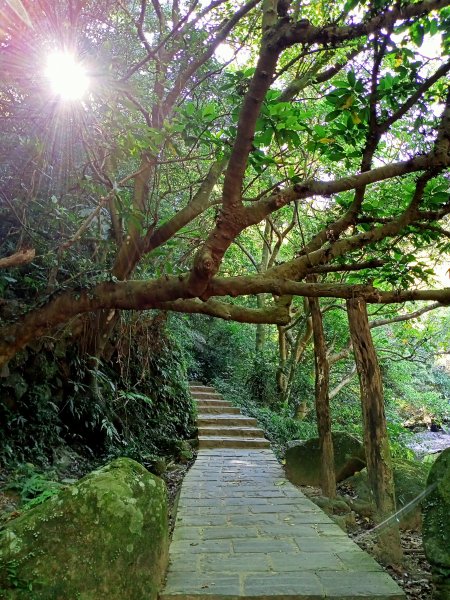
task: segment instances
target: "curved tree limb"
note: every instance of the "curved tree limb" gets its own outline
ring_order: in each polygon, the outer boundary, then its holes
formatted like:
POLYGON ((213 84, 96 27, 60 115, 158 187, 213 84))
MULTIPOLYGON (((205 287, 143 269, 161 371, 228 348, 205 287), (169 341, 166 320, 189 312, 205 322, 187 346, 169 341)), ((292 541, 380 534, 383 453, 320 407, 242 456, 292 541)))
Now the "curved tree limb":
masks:
POLYGON ((16 267, 31 262, 35 257, 35 249, 22 249, 7 257, 0 258, 0 269, 16 267))

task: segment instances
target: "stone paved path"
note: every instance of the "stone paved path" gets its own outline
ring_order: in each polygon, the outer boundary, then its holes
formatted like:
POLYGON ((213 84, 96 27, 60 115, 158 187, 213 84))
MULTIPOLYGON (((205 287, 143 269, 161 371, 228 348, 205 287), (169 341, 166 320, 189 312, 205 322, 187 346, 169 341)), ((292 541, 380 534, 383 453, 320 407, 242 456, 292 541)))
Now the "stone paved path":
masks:
POLYGON ((196 462, 183 481, 173 539, 170 548, 170 560, 165 587, 160 595, 161 600, 230 600, 248 598, 265 600, 278 599, 391 600, 405 600, 403 592, 372 558, 358 547, 326 514, 286 480, 282 469, 271 450, 238 448, 200 449, 196 462))

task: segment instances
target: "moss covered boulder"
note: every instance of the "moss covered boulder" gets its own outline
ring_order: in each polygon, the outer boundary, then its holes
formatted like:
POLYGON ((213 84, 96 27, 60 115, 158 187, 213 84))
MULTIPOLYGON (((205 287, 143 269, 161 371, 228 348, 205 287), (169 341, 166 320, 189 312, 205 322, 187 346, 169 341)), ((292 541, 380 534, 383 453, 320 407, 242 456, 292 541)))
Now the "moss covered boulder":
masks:
MULTIPOLYGON (((285 457, 285 466, 287 477, 292 483, 299 485, 320 486, 321 468, 321 456, 318 438, 313 438, 306 441, 301 441, 288 448, 285 457)), ((336 480, 339 482, 365 467, 365 453, 362 443, 355 437, 344 432, 334 432, 332 435, 333 439, 336 480)))
MULTIPOLYGON (((415 501, 424 491, 429 470, 429 466, 414 460, 409 460, 395 459, 393 462, 393 468, 397 509, 402 511, 399 515, 399 524, 402 529, 420 530, 422 523, 420 498, 415 503, 415 501)), ((363 470, 345 481, 355 490, 364 512, 364 506, 371 505, 372 497, 368 481, 367 471, 363 470)), ((351 507, 358 512, 358 503, 354 502, 351 507)))
POLYGON ((158 587, 166 566, 168 539, 166 495, 165 483, 136 462, 123 457, 88 475, 69 488, 10 522, 0 533, 0 597, 15 600, 23 599, 50 600, 97 600, 101 598, 139 600, 156 598, 158 587))
POLYGON ((423 544, 427 558, 431 565, 434 588, 433 593, 433 600, 448 600, 450 596, 450 528, 449 524, 450 506, 450 448, 443 451, 430 470, 427 482, 427 487, 432 490, 423 503, 423 544))

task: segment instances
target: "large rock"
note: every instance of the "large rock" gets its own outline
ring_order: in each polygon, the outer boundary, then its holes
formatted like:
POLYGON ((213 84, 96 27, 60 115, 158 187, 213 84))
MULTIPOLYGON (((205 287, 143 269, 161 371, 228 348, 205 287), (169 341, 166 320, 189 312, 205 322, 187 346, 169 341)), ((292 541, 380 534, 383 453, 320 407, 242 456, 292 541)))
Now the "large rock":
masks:
POLYGON ((125 458, 121 458, 100 469, 91 473, 69 488, 10 522, 0 533, 0 597, 15 600, 21 599, 52 600, 97 600, 104 597, 110 600, 130 600, 155 599, 160 581, 166 567, 168 538, 166 495, 165 483, 136 462, 125 458))
MULTIPOLYGON (((321 459, 318 438, 313 438, 306 441, 300 442, 288 448, 285 457, 285 467, 288 480, 297 485, 320 486, 321 468, 321 459)), ((332 434, 334 449, 334 456, 336 479, 339 482, 365 467, 365 452, 362 443, 355 437, 344 432, 336 432, 332 434)))
POLYGON ((431 468, 427 482, 427 489, 432 490, 423 502, 423 543, 427 559, 431 565, 434 588, 433 593, 433 600, 448 600, 450 596, 450 528, 449 524, 450 506, 450 448, 443 451, 431 468))
MULTIPOLYGON (((420 501, 414 502, 422 493, 426 486, 426 481, 429 470, 429 466, 414 460, 407 460, 395 459, 393 462, 393 470, 395 487, 396 505, 398 510, 406 509, 399 514, 399 524, 402 529, 420 530, 422 523, 420 501)), ((372 496, 368 481, 367 472, 365 469, 351 477, 346 481, 356 492, 359 500, 363 507, 372 504, 372 496)), ((358 512, 357 502, 354 502, 351 507, 358 512)))

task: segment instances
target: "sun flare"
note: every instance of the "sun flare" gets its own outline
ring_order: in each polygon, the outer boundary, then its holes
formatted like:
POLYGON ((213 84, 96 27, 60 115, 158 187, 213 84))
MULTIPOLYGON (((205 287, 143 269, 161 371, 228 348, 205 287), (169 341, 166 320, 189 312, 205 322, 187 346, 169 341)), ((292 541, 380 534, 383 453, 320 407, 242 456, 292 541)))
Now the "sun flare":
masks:
POLYGON ((67 52, 60 51, 52 53, 48 58, 46 65, 45 74, 49 81, 53 93, 57 95, 63 100, 78 100, 84 96, 89 87, 89 78, 82 64, 78 61, 74 55, 67 52))

